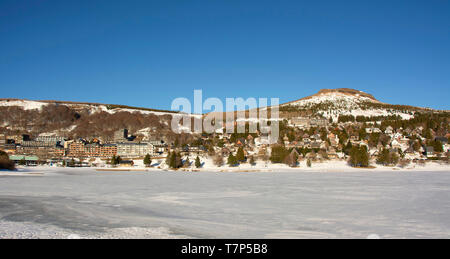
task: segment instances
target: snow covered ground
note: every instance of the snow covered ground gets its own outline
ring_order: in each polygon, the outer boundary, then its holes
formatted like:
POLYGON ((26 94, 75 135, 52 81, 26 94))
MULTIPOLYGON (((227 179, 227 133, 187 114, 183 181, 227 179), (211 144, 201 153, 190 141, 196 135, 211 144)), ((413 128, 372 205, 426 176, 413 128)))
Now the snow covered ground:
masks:
POLYGON ((377 235, 382 238, 450 238, 450 170, 432 171, 407 170, 403 171, 363 170, 309 171, 275 170, 271 172, 182 172, 160 171, 126 172, 102 172, 91 169, 45 168, 32 168, 13 173, 0 172, 0 238, 365 238, 377 235))

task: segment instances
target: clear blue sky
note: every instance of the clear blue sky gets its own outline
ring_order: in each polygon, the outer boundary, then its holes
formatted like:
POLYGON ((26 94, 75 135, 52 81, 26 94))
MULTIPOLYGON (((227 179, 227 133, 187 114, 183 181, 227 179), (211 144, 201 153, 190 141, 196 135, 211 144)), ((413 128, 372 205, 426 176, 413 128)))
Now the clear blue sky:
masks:
POLYGON ((50 99, 110 103, 165 109, 170 109, 171 101, 177 97, 192 97, 194 89, 203 89, 205 97, 279 97, 282 103, 312 94, 323 88, 353 88, 368 92, 383 102, 449 109, 450 91, 450 0, 405 1, 334 1, 272 1, 216 0, 194 1, 183 0, 157 1, 43 1, 0 0, 0 98, 50 99))

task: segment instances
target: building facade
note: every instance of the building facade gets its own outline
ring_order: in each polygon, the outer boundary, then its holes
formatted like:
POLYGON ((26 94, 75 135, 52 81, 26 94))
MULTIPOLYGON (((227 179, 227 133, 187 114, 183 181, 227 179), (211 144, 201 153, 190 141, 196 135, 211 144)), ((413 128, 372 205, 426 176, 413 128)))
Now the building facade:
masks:
POLYGON ((117 146, 117 155, 121 157, 129 158, 133 158, 144 157, 148 154, 152 156, 153 156, 154 152, 154 149, 152 144, 148 143, 118 143, 117 146))

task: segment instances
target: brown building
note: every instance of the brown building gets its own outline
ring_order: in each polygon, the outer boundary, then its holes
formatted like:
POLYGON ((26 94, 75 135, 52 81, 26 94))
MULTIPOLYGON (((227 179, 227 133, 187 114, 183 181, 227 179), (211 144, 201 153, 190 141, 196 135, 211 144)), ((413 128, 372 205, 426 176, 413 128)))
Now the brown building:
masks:
POLYGON ((117 155, 117 145, 111 144, 101 145, 97 143, 88 144, 75 142, 74 143, 70 143, 68 147, 68 156, 71 157, 91 157, 110 158, 116 155, 117 155))
POLYGON ((6 142, 6 136, 4 134, 0 134, 0 149, 4 150, 6 142))

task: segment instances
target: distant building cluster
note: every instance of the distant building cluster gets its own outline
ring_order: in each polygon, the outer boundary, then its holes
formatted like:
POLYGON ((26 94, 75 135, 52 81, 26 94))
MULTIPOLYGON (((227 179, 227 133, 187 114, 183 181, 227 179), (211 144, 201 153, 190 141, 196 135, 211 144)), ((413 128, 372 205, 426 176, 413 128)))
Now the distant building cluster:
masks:
POLYGON ((29 135, 11 136, 0 134, 0 149, 4 150, 11 155, 11 160, 31 165, 35 164, 40 160, 76 159, 97 158, 104 160, 109 160, 114 157, 121 157, 124 164, 132 164, 134 159, 142 159, 148 155, 152 157, 164 158, 174 152, 186 159, 192 152, 197 155, 214 157, 214 163, 223 164, 223 158, 232 158, 238 152, 247 159, 269 160, 278 161, 283 159, 271 156, 274 149, 290 164, 301 159, 316 160, 347 160, 352 147, 364 148, 372 161, 380 161, 380 157, 385 156, 387 163, 394 161, 389 154, 394 154, 404 160, 414 161, 439 159, 450 153, 450 146, 448 142, 450 135, 445 125, 448 127, 448 121, 441 122, 442 126, 433 128, 425 127, 425 123, 407 124, 392 120, 357 122, 342 122, 321 117, 293 117, 280 122, 280 135, 276 145, 269 141, 269 134, 258 131, 254 133, 230 133, 218 131, 211 134, 200 134, 190 137, 189 142, 178 143, 178 141, 169 144, 159 139, 132 136, 126 128, 113 133, 112 141, 106 142, 96 138, 88 139, 69 139, 59 136, 47 136, 43 135, 33 138, 29 135))
POLYGON ((145 157, 147 154, 151 156, 157 156, 167 152, 168 146, 163 140, 151 140, 144 142, 136 141, 136 136, 130 136, 127 129, 123 129, 114 133, 114 140, 110 143, 101 143, 100 139, 94 138, 90 140, 82 139, 69 139, 59 136, 40 136, 33 138, 29 135, 9 136, 0 133, 0 148, 11 155, 11 160, 16 161, 24 159, 29 164, 35 164, 37 160, 51 159, 78 158, 94 158, 109 159, 116 156, 124 158, 131 158, 135 159, 145 157))

